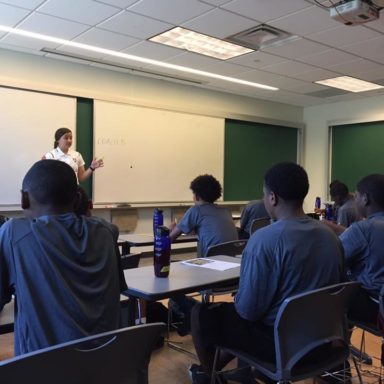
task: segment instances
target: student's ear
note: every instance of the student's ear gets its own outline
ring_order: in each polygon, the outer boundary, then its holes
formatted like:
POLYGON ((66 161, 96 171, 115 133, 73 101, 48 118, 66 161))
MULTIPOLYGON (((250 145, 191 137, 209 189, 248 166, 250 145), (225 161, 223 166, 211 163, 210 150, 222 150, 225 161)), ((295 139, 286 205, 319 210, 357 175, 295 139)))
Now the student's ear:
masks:
POLYGON ((22 190, 21 193, 21 206, 23 210, 31 208, 30 207, 30 201, 29 197, 28 192, 22 190))
POLYGON ((363 197, 364 206, 366 206, 370 205, 371 201, 370 197, 368 193, 363 193, 362 199, 363 197))
POLYGON ((276 206, 278 202, 278 197, 273 191, 269 191, 268 193, 268 197, 270 205, 272 206, 276 206))

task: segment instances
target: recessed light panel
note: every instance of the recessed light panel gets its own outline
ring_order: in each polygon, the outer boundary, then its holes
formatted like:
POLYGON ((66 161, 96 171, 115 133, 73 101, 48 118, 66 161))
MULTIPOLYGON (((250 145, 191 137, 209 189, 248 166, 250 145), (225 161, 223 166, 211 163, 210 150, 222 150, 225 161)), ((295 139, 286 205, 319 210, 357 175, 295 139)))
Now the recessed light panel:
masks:
POLYGON ((315 81, 315 83, 344 90, 356 93, 374 90, 384 88, 383 86, 373 83, 357 79, 352 77, 346 76, 339 77, 318 81, 315 81))

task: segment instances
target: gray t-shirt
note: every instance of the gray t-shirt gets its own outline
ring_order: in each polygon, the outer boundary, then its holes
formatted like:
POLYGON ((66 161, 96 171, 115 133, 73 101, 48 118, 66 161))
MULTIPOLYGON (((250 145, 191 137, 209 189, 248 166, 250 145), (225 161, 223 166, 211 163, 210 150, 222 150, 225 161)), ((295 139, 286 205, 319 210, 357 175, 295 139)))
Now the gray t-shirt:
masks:
POLYGON ((241 214, 240 222, 241 230, 246 232, 246 233, 250 234, 251 226, 252 222, 256 219, 269 217, 269 215, 262 200, 255 200, 249 202, 244 208, 241 214))
POLYGON ((353 197, 349 197, 347 201, 337 209, 337 224, 341 225, 345 227, 349 227, 352 223, 357 221, 360 220, 360 219, 353 197))
POLYGON ((310 218, 280 220, 255 232, 248 242, 242 256, 239 289, 235 299, 235 307, 240 316, 249 321, 260 321, 267 325, 273 325, 278 310, 284 300, 293 295, 332 284, 339 283, 343 278, 343 253, 341 244, 337 236, 326 226, 310 218))
POLYGON ((371 215, 368 219, 359 221, 353 224, 339 236, 344 248, 347 269, 350 279, 361 283, 363 288, 367 290, 374 297, 378 298, 381 287, 384 285, 384 211, 371 215))
POLYGON ((198 237, 198 257, 205 257, 207 250, 210 246, 238 239, 238 234, 231 215, 230 211, 215 204, 205 203, 191 206, 176 227, 185 234, 195 231, 198 237))
POLYGON ((78 217, 73 213, 43 216, 36 219, 23 218, 10 220, 0 228, 0 308, 11 299, 12 293, 16 297, 15 328, 15 355, 22 354, 53 345, 117 328, 119 324, 119 301, 120 297, 119 276, 114 240, 111 228, 98 218, 78 217))

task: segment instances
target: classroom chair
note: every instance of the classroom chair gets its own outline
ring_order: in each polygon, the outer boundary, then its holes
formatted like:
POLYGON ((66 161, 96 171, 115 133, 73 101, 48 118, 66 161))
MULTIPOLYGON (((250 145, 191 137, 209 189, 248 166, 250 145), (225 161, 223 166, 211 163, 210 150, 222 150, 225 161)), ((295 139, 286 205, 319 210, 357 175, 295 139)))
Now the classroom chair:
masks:
POLYGON ((261 218, 255 219, 252 221, 250 231, 250 235, 251 235, 257 230, 270 224, 271 223, 271 219, 268 217, 264 217, 266 218, 261 218))
MULTIPOLYGON (((236 240, 222 243, 215 245, 209 247, 206 253, 205 257, 209 257, 219 255, 231 256, 235 257, 241 255, 248 241, 243 239, 244 240, 236 240)), ((203 302, 213 301, 215 296, 219 295, 232 294, 237 292, 238 286, 236 283, 236 285, 217 287, 201 292, 203 302)))
POLYGON ((0 362, 0 375, 2 383, 23 384, 27 382, 35 382, 41 384, 75 384, 79 383, 106 384, 148 384, 148 368, 152 347, 160 335, 165 329, 165 323, 154 323, 120 329, 56 345, 0 362))
POLYGON ((349 301, 357 290, 359 284, 355 282, 345 282, 302 293, 285 299, 278 312, 274 325, 275 361, 266 361, 237 349, 217 346, 212 372, 211 383, 220 382, 220 377, 225 376, 225 371, 218 372, 216 366, 221 352, 227 352, 238 358, 242 363, 242 367, 247 364, 273 381, 284 382, 302 380, 320 375, 346 362, 349 355, 349 341, 346 314, 349 301))

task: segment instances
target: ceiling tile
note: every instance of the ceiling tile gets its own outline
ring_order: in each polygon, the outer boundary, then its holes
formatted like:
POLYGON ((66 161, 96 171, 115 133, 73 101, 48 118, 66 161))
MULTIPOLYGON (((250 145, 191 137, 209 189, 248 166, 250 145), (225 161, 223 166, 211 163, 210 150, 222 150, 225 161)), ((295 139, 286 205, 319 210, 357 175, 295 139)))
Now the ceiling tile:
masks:
POLYGON ((374 39, 366 40, 368 41, 342 46, 343 50, 357 55, 363 57, 368 58, 372 58, 381 54, 384 52, 384 36, 374 39))
POLYGON ((309 34, 307 38, 333 47, 341 47, 345 45, 365 41, 380 36, 380 33, 367 28, 363 26, 351 26, 341 25, 341 26, 324 31, 319 32, 314 34, 309 34))
POLYGON ((324 90, 328 88, 311 82, 307 82, 300 85, 290 88, 290 92, 291 91, 298 93, 305 94, 309 93, 324 90))
POLYGON ((76 42, 92 45, 106 49, 115 50, 119 51, 125 49, 138 42, 139 40, 128 36, 96 28, 93 28, 89 30, 76 37, 73 41, 76 42))
POLYGON ((257 25, 255 21, 221 9, 214 9, 192 20, 182 24, 182 27, 211 36, 219 38, 224 38, 257 25))
POLYGON ((298 73, 292 76, 293 77, 297 79, 312 82, 329 78, 336 77, 340 75, 339 73, 333 72, 327 70, 321 69, 315 69, 310 71, 298 73))
POLYGON ((358 76, 358 74, 367 70, 373 70, 377 69, 382 68, 382 65, 366 60, 362 59, 359 59, 352 61, 341 64, 339 64, 334 66, 330 66, 329 69, 346 75, 353 76, 358 76))
POLYGON ((289 61, 285 61, 280 63, 275 64, 266 66, 261 68, 262 70, 270 72, 289 76, 294 75, 301 72, 309 71, 314 69, 313 67, 307 64, 297 62, 290 60, 289 61))
POLYGON ((172 28, 171 24, 159 21, 140 15, 124 11, 112 17, 108 20, 98 25, 98 27, 104 29, 138 38, 146 39, 172 28))
POLYGON ((286 59, 267 53, 259 51, 255 51, 250 53, 233 58, 227 61, 230 62, 243 65, 252 68, 259 68, 265 66, 282 62, 286 60, 286 59))
POLYGON ((164 21, 177 25, 202 14, 212 9, 213 7, 195 0, 164 0, 160 1, 146 0, 141 0, 128 9, 130 11, 164 21), (172 9, 172 12, 168 11, 172 9))
POLYGON ((295 59, 299 59, 306 56, 330 49, 325 46, 318 43, 314 42, 301 38, 300 39, 285 43, 279 46, 271 47, 262 49, 263 52, 267 52, 278 56, 295 59))
POLYGON ((58 0, 50 0, 42 5, 39 9, 38 12, 74 21, 86 24, 94 25, 121 11, 117 8, 90 0, 64 0, 66 1, 58 0))
POLYGON ((268 24, 288 32, 295 35, 304 36, 325 30, 331 28, 339 26, 341 24, 329 17, 329 12, 326 10, 316 6, 312 6, 301 11, 280 18, 270 22, 268 24))
POLYGON ((89 26, 75 22, 70 21, 47 15, 36 13, 34 13, 26 19, 21 23, 17 26, 21 29, 61 38, 66 39, 71 39, 75 37, 89 28, 89 26))
POLYGON ((139 0, 94 0, 100 3, 102 3, 118 7, 122 9, 123 9, 137 2, 139 0))
POLYGON ((47 0, 1 0, 2 3, 10 4, 10 5, 27 9, 32 10, 33 10, 45 1, 47 0))
MULTIPOLYGON (((8 27, 12 27, 16 26, 19 22, 25 18, 30 12, 24 9, 18 8, 3 4, 0 4, 0 24, 8 27)), ((0 34, 2 33, 1 31, 0 34)))
POLYGON ((165 60, 180 54, 184 51, 179 50, 179 49, 164 45, 155 43, 148 41, 143 41, 123 50, 122 52, 133 55, 149 58, 156 60, 165 60))
POLYGON ((222 8, 232 11, 235 13, 257 20, 263 23, 300 10, 310 7, 311 5, 302 0, 283 0, 285 1, 277 0, 235 0, 222 6, 222 8))
POLYGON ((230 2, 233 0, 199 0, 200 2, 205 3, 216 6, 219 6, 230 2))
POLYGON ((346 53, 342 51, 334 49, 330 49, 316 54, 306 56, 299 59, 302 62, 314 65, 320 67, 327 67, 331 65, 335 65, 340 64, 347 62, 356 60, 358 58, 351 54, 346 53))

